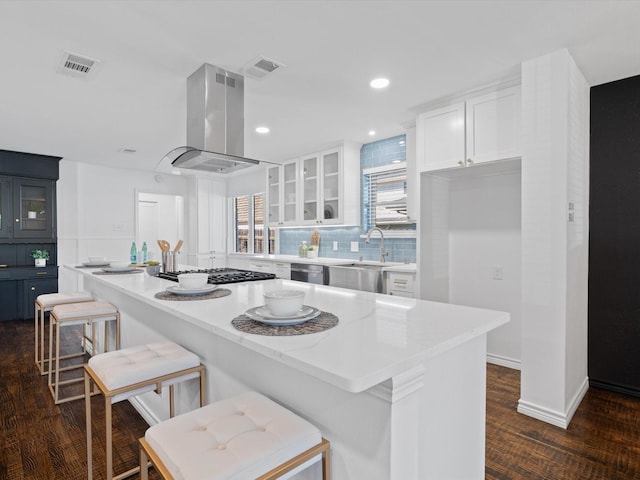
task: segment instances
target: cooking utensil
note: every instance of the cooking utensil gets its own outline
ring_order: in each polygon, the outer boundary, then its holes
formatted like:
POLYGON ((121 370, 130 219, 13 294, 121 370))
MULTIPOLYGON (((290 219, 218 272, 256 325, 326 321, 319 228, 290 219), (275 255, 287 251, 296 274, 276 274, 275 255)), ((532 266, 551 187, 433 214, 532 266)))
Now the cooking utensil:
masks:
POLYGON ((177 253, 179 251, 183 244, 183 240, 179 240, 176 245, 173 251, 177 253))

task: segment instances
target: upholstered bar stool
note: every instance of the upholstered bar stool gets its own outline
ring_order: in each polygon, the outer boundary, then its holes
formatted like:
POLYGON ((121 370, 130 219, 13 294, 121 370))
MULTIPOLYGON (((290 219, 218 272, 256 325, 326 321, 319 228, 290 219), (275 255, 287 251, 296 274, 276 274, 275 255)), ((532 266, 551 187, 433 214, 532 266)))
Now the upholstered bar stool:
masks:
POLYGON ((46 357, 44 345, 45 345, 45 314, 51 311, 55 306, 63 304, 84 302, 93 300, 91 294, 84 292, 73 292, 71 293, 55 293, 39 295, 36 299, 35 304, 35 327, 34 331, 35 335, 35 363, 41 375, 45 375, 49 372, 46 366, 48 360, 46 357))
POLYGON ((330 480, 329 442, 322 437, 320 432, 315 426, 257 392, 247 392, 242 394, 175 417, 151 427, 140 440, 140 458, 141 480, 148 480, 148 462, 152 464, 164 479, 203 480, 232 479, 276 479, 287 473, 304 469, 322 458, 323 480, 330 480))
POLYGON ((91 341, 93 353, 97 353, 96 331, 95 323, 104 323, 104 352, 109 351, 108 322, 115 321, 115 348, 120 349, 120 315, 116 307, 105 301, 90 301, 88 302, 63 304, 55 306, 50 314, 49 357, 48 382, 55 404, 66 402, 84 397, 84 393, 61 398, 60 393, 60 387, 74 383, 82 382, 83 377, 64 380, 60 380, 60 373, 67 370, 81 369, 83 365, 74 365, 60 368, 60 360, 84 356, 87 352, 87 340, 91 341), (66 355, 63 359, 60 355, 61 336, 60 332, 62 326, 83 325, 82 352, 66 355), (87 337, 87 326, 90 327, 91 337, 87 337), (53 346, 55 342, 55 353, 53 346))
POLYGON ((175 416, 174 395, 174 385, 195 378, 199 378, 200 406, 205 404, 205 391, 204 368, 197 355, 172 342, 161 342, 137 346, 93 356, 84 367, 87 444, 88 480, 92 479, 92 469, 91 398, 91 386, 92 382, 104 396, 105 404, 106 439, 106 459, 107 479, 123 479, 140 471, 138 466, 114 477, 112 461, 112 404, 152 390, 161 395, 162 387, 169 386, 169 408, 171 417, 175 416))

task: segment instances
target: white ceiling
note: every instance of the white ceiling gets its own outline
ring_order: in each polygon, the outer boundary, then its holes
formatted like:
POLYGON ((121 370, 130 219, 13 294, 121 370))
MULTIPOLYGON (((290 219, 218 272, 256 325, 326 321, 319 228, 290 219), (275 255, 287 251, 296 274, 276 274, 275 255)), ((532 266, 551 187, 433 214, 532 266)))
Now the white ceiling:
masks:
POLYGON ((567 47, 591 86, 640 74, 640 1, 291 1, 94 1, 0 1, 0 148, 61 156, 69 160, 153 170, 167 151, 185 144, 186 112, 186 78, 202 64, 207 62, 237 73, 260 54, 284 63, 286 67, 261 80, 245 79, 245 156, 277 162, 323 148, 344 138, 365 143, 403 133, 403 125, 415 118, 410 108, 514 74, 520 62, 567 47), (78 79, 55 72, 64 49, 100 60, 100 65, 91 79, 78 79), (367 84, 376 76, 390 77, 390 88, 374 92, 367 84), (262 123, 272 129, 268 136, 255 135, 254 128, 262 123), (118 152, 123 148, 137 149, 135 155, 118 152))

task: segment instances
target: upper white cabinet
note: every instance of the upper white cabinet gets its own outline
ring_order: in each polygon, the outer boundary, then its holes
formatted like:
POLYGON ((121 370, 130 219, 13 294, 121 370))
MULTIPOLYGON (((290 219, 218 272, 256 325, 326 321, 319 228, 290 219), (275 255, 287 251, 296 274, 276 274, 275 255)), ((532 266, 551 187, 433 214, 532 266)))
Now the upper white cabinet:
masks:
POLYGON ((360 223, 360 162, 359 153, 361 145, 349 142, 335 148, 302 156, 293 161, 267 170, 267 184, 270 226, 305 225, 324 225, 343 224, 356 225, 360 223))
POLYGON ((200 178, 194 178, 196 188, 190 189, 188 215, 189 235, 187 239, 188 254, 187 263, 191 265, 208 268, 224 267, 226 263, 226 186, 223 180, 200 178))
POLYGON ((429 171, 468 166, 479 163, 520 157, 520 87, 512 87, 470 98, 465 101, 419 114, 417 121, 417 162, 419 171, 429 171))
POLYGON ((267 171, 268 215, 268 223, 273 226, 295 225, 298 221, 298 209, 297 205, 298 191, 298 160, 293 160, 278 166, 270 167, 267 171))

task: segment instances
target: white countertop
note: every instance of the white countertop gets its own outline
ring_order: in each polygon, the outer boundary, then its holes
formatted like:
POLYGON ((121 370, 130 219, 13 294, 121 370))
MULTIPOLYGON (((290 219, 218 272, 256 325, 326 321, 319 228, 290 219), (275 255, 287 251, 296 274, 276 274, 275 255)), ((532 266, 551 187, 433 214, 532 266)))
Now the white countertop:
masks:
POLYGON ((341 265, 353 263, 359 263, 373 265, 378 265, 382 266, 384 271, 394 271, 416 273, 416 263, 410 263, 388 262, 383 263, 374 261, 362 261, 350 259, 322 257, 314 258, 303 258, 293 255, 278 255, 260 254, 232 253, 228 257, 262 260, 274 262, 301 263, 324 265, 341 265))
POLYGON ((93 275, 93 269, 66 267, 131 297, 170 313, 183 320, 276 360, 352 393, 362 392, 433 357, 487 332, 509 321, 508 313, 351 290, 286 280, 271 280, 222 285, 233 292, 228 296, 209 300, 187 301, 167 301, 154 298, 155 294, 177 283, 143 274, 93 275), (324 332, 308 335, 280 337, 255 335, 237 331, 231 324, 231 320, 249 309, 263 304, 263 292, 278 289, 298 289, 306 292, 305 303, 339 316, 338 326, 324 332))

